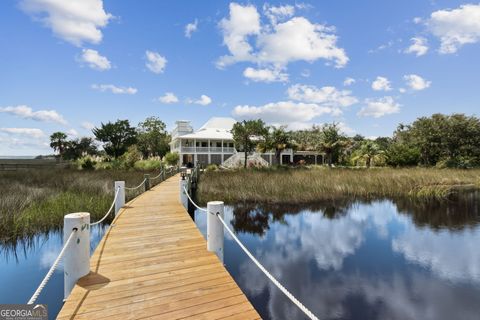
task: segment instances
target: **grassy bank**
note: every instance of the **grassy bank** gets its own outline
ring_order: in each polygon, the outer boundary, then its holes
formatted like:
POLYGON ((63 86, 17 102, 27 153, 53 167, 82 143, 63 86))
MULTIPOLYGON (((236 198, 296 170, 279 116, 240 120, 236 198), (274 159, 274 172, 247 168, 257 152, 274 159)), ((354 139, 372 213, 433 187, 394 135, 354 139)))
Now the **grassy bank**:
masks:
MULTIPOLYGON (((113 199, 114 194, 113 185, 114 180, 126 181, 126 186, 137 186, 143 179, 143 173, 132 171, 103 170, 95 171, 82 171, 67 169, 42 169, 38 170, 6 171, 0 172, 0 243, 7 243, 33 235, 39 232, 47 232, 53 229, 63 227, 63 216, 68 213, 85 211, 91 213, 91 220, 95 221, 101 218, 107 211, 113 199)), ((136 195, 131 192, 127 192, 127 199, 136 195)))
POLYGON ((402 169, 386 168, 364 169, 350 169, 315 167, 292 169, 274 168, 255 170, 218 171, 205 172, 201 177, 197 193, 197 197, 202 204, 212 200, 222 200, 227 203, 250 202, 305 203, 326 200, 335 200, 343 198, 352 199, 360 198, 367 199, 387 197, 393 198, 404 197, 410 197, 426 199, 442 199, 447 198, 458 189, 480 187, 480 170, 428 169, 422 168, 402 169))

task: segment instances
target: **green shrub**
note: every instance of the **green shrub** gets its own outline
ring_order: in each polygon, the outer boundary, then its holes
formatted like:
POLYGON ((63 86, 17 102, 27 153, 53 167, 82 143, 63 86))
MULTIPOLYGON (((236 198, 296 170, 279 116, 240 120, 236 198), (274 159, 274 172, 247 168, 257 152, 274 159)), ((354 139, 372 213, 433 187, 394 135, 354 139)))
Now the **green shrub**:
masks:
POLYGON ((127 169, 133 168, 136 162, 141 160, 142 159, 142 155, 140 151, 138 149, 136 145, 133 145, 128 148, 127 152, 123 154, 120 158, 121 161, 124 168, 127 169))
POLYGON ((157 170, 162 168, 162 163, 160 160, 154 159, 148 159, 146 160, 140 160, 136 162, 135 161, 134 167, 136 170, 143 171, 152 171, 157 170))
POLYGON ((476 161, 476 159, 468 157, 463 157, 459 156, 459 157, 444 159, 441 160, 436 163, 436 167, 439 168, 453 168, 466 169, 473 168, 479 165, 478 161, 476 161))
POLYGON ((164 160, 168 165, 173 166, 177 165, 179 161, 179 154, 176 152, 169 152, 164 156, 164 160))
POLYGON ((83 170, 93 170, 95 169, 96 161, 95 161, 90 157, 85 157, 80 159, 80 165, 83 170))
POLYGON ((386 153, 386 158, 387 158, 386 162, 388 165, 400 167, 405 166, 416 166, 420 161, 420 152, 418 148, 406 144, 398 143, 393 143, 388 149, 386 153))
POLYGON ((218 170, 218 166, 215 164, 210 164, 206 166, 205 170, 208 171, 214 171, 218 170))

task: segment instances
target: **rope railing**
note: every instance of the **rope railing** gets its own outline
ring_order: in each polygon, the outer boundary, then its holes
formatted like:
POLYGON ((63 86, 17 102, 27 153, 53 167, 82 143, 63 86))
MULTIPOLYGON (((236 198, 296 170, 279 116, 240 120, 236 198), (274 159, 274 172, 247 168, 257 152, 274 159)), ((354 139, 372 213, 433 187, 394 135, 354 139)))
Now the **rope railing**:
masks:
MULTIPOLYGON (((64 256, 75 235, 79 229, 76 227, 74 227, 71 232, 64 244, 60 252, 54 262, 41 282, 29 300, 27 304, 34 304, 44 288, 50 279, 57 268, 60 262, 64 256)), ((115 193, 113 201, 109 209, 105 215, 99 220, 93 223, 88 224, 90 227, 101 223, 110 215, 112 211, 116 206, 119 199, 119 195, 123 194, 124 197, 124 192, 121 192, 124 182, 122 182, 122 187, 118 186, 115 193)), ((162 174, 171 174, 175 172, 176 168, 171 168, 167 170, 163 169, 157 176, 150 179, 156 179, 162 176, 162 174)), ((124 187, 124 189, 129 190, 135 190, 139 188, 146 183, 147 179, 146 177, 138 186, 132 188, 124 187)), ((70 292, 72 288, 70 288, 64 292, 70 292)), ((120 205, 121 207, 124 203, 124 200, 120 205)), ((67 284, 67 280, 65 280, 65 287, 67 284)), ((88 269, 88 261, 87 263, 87 271, 88 269)), ((89 213, 86 214, 89 216, 89 213)), ((85 243, 89 243, 88 241, 85 243)), ((82 275, 78 276, 81 277, 82 275)))
POLYGON ((145 183, 147 179, 145 178, 138 186, 134 187, 125 187, 126 190, 135 190, 141 187, 145 183))
POLYGON ((192 199, 186 188, 184 187, 184 191, 191 203, 198 209, 204 212, 214 214, 219 220, 227 231, 232 237, 235 241, 245 253, 252 261, 269 279, 284 294, 291 301, 310 319, 314 320, 318 320, 320 319, 316 316, 305 306, 291 293, 263 266, 243 244, 218 213, 210 212, 208 210, 197 205, 192 199))
POLYGON ((74 234, 79 230, 75 228, 74 228, 70 234, 62 249, 53 264, 40 284, 30 299, 27 304, 34 304, 40 294, 50 279, 53 273, 56 269, 57 268, 59 263, 66 251, 66 250, 70 243, 73 238, 74 234))
POLYGON ((120 191, 120 187, 117 187, 116 193, 115 194, 114 199, 108 211, 99 221, 92 223, 90 223, 90 226, 93 226, 99 224, 105 220, 111 212, 113 209, 118 196, 120 191))
POLYGON ((193 200, 189 194, 185 186, 184 187, 184 192, 192 204, 198 209, 204 212, 208 212, 208 210, 197 205, 193 200))
POLYGON ((154 177, 150 178, 150 180, 154 180, 160 177, 161 177, 162 173, 164 173, 165 170, 162 169, 158 175, 154 177))

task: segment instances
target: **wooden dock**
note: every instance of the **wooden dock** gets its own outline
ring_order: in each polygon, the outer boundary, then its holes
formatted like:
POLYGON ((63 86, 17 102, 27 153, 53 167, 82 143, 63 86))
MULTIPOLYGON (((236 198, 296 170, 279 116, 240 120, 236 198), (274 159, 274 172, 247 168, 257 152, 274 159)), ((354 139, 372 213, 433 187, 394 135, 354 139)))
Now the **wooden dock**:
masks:
POLYGON ((167 319, 259 319, 260 317, 214 253, 206 251, 206 242, 187 212, 179 202, 179 174, 161 183, 128 203, 120 212, 91 257, 91 273, 80 279, 65 303, 57 319, 137 319, 144 318, 167 319))

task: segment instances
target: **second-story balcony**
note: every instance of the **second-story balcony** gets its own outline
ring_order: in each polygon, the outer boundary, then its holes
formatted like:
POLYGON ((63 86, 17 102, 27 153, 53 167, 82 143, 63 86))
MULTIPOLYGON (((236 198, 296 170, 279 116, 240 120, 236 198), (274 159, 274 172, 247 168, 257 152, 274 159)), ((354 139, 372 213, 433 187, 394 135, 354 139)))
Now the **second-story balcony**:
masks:
POLYGON ((178 149, 172 150, 173 151, 178 151, 184 153, 235 153, 235 148, 229 147, 200 147, 186 146, 182 146, 178 149))

